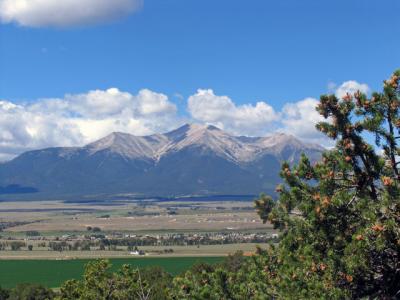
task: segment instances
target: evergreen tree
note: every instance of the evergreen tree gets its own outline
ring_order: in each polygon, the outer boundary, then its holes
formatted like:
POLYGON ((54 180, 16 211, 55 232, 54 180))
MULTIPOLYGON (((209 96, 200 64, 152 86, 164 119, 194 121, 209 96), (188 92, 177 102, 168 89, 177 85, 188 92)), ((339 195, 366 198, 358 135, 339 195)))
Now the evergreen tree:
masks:
POLYGON ((66 282, 61 286, 59 295, 55 298, 61 300, 79 299, 84 300, 134 300, 138 299, 145 300, 166 299, 165 289, 171 284, 171 276, 159 268, 146 268, 142 270, 133 269, 128 265, 124 265, 116 272, 110 272, 111 265, 109 261, 105 260, 97 260, 87 264, 83 278, 83 280, 70 280, 66 282))
POLYGON ((13 300, 49 300, 54 299, 55 294, 52 290, 45 287, 41 285, 35 284, 18 284, 17 286, 10 291, 8 298, 4 298, 6 299, 13 300))
POLYGON ((399 158, 400 120, 399 111, 400 103, 400 70, 392 75, 390 79, 384 82, 383 93, 373 93, 370 98, 358 91, 354 95, 346 94, 342 100, 333 95, 321 96, 317 110, 327 121, 317 124, 317 129, 336 142, 336 147, 324 153, 321 163, 312 164, 304 155, 298 165, 292 168, 288 163, 283 163, 281 175, 286 183, 278 187, 279 199, 276 203, 269 197, 263 197, 255 203, 262 219, 270 222, 283 231, 283 236, 277 250, 265 255, 274 266, 268 271, 271 275, 271 281, 277 296, 288 297, 292 294, 311 298, 319 294, 331 298, 350 297, 354 298, 369 297, 386 299, 400 296, 400 191, 399 158), (367 142, 371 139, 374 143, 372 145, 367 142))
POLYGON ((3 289, 0 285, 0 300, 5 300, 9 298, 9 291, 5 289, 3 289))

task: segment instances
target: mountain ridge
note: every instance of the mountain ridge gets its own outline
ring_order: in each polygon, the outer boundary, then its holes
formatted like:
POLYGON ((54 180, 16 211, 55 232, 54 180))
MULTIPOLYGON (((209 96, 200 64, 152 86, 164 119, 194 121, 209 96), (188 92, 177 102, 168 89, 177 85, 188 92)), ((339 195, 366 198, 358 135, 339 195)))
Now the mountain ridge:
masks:
MULTIPOLYGON (((109 149, 114 149, 116 153, 124 154, 132 157, 130 158, 141 157, 153 158, 156 162, 169 151, 179 151, 188 146, 215 143, 210 145, 220 149, 213 150, 222 150, 224 142, 230 142, 231 146, 252 152, 251 155, 266 149, 271 150, 275 147, 277 152, 289 143, 303 149, 314 148, 323 151, 322 147, 316 144, 306 143, 292 135, 283 133, 276 133, 269 136, 261 137, 233 136, 212 125, 186 124, 174 130, 163 134, 156 134, 145 136, 138 136, 122 132, 113 132, 105 137, 83 147, 89 149, 93 152, 106 149, 107 144, 109 149), (115 140, 120 140, 119 146, 115 147, 115 140), (133 146, 140 147, 141 152, 136 150, 133 146), (114 143, 109 145, 111 139, 114 143), (217 135, 212 133, 217 131, 217 135)), ((240 154, 236 158, 237 161, 246 161, 246 155, 240 154)))
POLYGON ((136 136, 128 133, 114 132, 94 142, 82 147, 60 147, 29 151, 0 166, 0 186, 17 185, 31 187, 43 193, 62 195, 70 193, 136 193, 141 195, 228 194, 256 194, 260 192, 273 192, 274 187, 279 181, 278 175, 281 162, 285 159, 291 163, 297 162, 303 152, 313 160, 318 159, 324 149, 316 145, 305 143, 293 136, 281 133, 265 137, 236 137, 212 125, 186 124, 165 134, 155 134, 147 136, 136 136))

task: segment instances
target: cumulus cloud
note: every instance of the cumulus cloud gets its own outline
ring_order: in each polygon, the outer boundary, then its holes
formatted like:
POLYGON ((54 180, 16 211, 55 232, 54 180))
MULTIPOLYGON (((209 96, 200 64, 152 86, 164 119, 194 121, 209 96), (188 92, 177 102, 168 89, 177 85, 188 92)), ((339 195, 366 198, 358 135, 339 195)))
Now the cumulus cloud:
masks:
POLYGON ((177 109, 175 105, 169 101, 166 95, 144 89, 135 95, 112 88, 113 89, 91 91, 85 94, 67 95, 61 99, 42 99, 32 104, 17 104, 7 101, 0 101, 0 160, 13 157, 17 154, 30 149, 58 146, 79 146, 103 137, 114 131, 128 132, 137 135, 145 135, 169 130, 175 128, 179 121, 176 113, 177 109))
MULTIPOLYGON (((281 123, 282 125, 280 130, 294 135, 304 140, 328 146, 332 146, 332 141, 315 129, 317 123, 325 120, 315 109, 318 103, 318 100, 314 98, 306 98, 306 99, 293 103, 288 103, 284 105, 281 115, 281 123)), ((358 91, 368 94, 370 90, 369 85, 359 83, 353 80, 345 82, 338 86, 331 81, 328 86, 329 91, 334 93, 340 99, 348 93, 353 94, 358 91)))
POLYGON ((141 8, 144 0, 0 0, 0 20, 4 23, 16 23, 23 26, 36 27, 67 27, 101 23, 111 21, 127 15, 141 8))
POLYGON ((282 126, 281 130, 304 140, 312 142, 326 145, 328 142, 324 135, 317 131, 315 127, 317 123, 325 119, 316 111, 316 107, 318 103, 318 100, 313 98, 306 98, 306 99, 293 103, 289 103, 285 104, 282 110, 282 116, 281 120, 282 126))
MULTIPOLYGON (((6 100, 0 101, 0 161, 11 158, 18 154, 27 150, 55 146, 80 146, 103 137, 112 132, 117 131, 140 135, 165 132, 176 128, 184 122, 184 118, 178 114, 176 105, 170 101, 166 95, 146 89, 140 90, 136 95, 113 88, 105 90, 95 90, 80 94, 68 94, 62 98, 50 99, 40 99, 33 103, 23 104, 16 104, 6 100)), ((261 136, 270 134, 277 131, 291 134, 306 141, 313 142, 327 146, 331 145, 330 141, 323 135, 315 129, 315 125, 324 119, 314 110, 319 100, 312 98, 306 98, 298 102, 286 103, 280 111, 275 111, 273 107, 266 102, 260 101, 254 104, 236 104, 230 97, 217 95, 210 89, 199 89, 196 93, 188 98, 187 107, 190 117, 187 121, 214 125, 235 135, 261 136)), ((336 94, 339 98, 347 92, 353 93, 358 90, 365 92, 370 92, 368 86, 354 81, 348 81, 337 87, 336 94)))
POLYGON ((215 95, 212 89, 205 90, 199 89, 196 94, 189 97, 188 102, 188 110, 194 120, 201 122, 215 125, 232 133, 243 135, 252 135, 265 134, 268 130, 273 122, 278 120, 279 116, 270 105, 264 102, 258 102, 254 105, 249 104, 241 105, 237 105, 228 97, 215 95))
POLYGON ((342 98, 344 96, 348 93, 350 94, 354 94, 355 92, 359 91, 366 94, 371 90, 367 84, 363 84, 356 82, 358 81, 351 80, 345 82, 337 88, 335 94, 338 98, 342 98))
POLYGON ((198 122, 212 124, 237 135, 261 136, 271 134, 275 132, 284 132, 295 136, 303 140, 328 146, 330 145, 328 139, 315 128, 317 123, 324 120, 322 116, 315 110, 319 100, 312 98, 307 98, 297 102, 285 104, 280 111, 275 111, 270 105, 265 102, 258 102, 254 105, 249 104, 237 105, 228 96, 218 96, 211 90, 198 90, 196 94, 188 98, 188 110, 192 118, 198 122))

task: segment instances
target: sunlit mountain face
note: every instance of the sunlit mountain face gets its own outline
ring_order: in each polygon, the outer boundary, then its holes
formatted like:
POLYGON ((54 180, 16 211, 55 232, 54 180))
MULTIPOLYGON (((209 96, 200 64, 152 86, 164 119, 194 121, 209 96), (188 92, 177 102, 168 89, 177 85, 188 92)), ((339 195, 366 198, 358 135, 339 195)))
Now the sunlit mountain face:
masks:
POLYGON ((40 194, 59 196, 110 193, 108 194, 127 193, 149 196, 214 195, 257 194, 261 192, 273 193, 274 188, 280 181, 278 174, 282 161, 297 162, 303 152, 313 161, 319 158, 323 150, 320 146, 303 142, 293 136, 280 133, 265 137, 236 137, 214 126, 191 124, 187 124, 168 133, 145 136, 136 136, 129 134, 116 132, 84 147, 66 148, 51 148, 27 152, 0 166, 0 186, 16 185, 33 189, 40 194))

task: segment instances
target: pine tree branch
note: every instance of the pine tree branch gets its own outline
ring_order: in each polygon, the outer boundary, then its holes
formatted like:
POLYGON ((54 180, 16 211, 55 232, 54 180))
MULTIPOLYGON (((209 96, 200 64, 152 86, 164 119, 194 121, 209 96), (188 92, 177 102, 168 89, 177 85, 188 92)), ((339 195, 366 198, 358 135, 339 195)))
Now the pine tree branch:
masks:
POLYGON ((348 207, 355 201, 357 194, 355 194, 346 206, 347 207, 348 207))
POLYGON ((387 116, 390 136, 386 137, 387 143, 389 144, 391 165, 393 171, 397 178, 397 180, 400 180, 400 175, 398 170, 396 166, 396 157, 395 153, 397 146, 394 137, 394 127, 392 121, 392 111, 391 106, 392 102, 391 100, 388 104, 388 111, 387 116))

